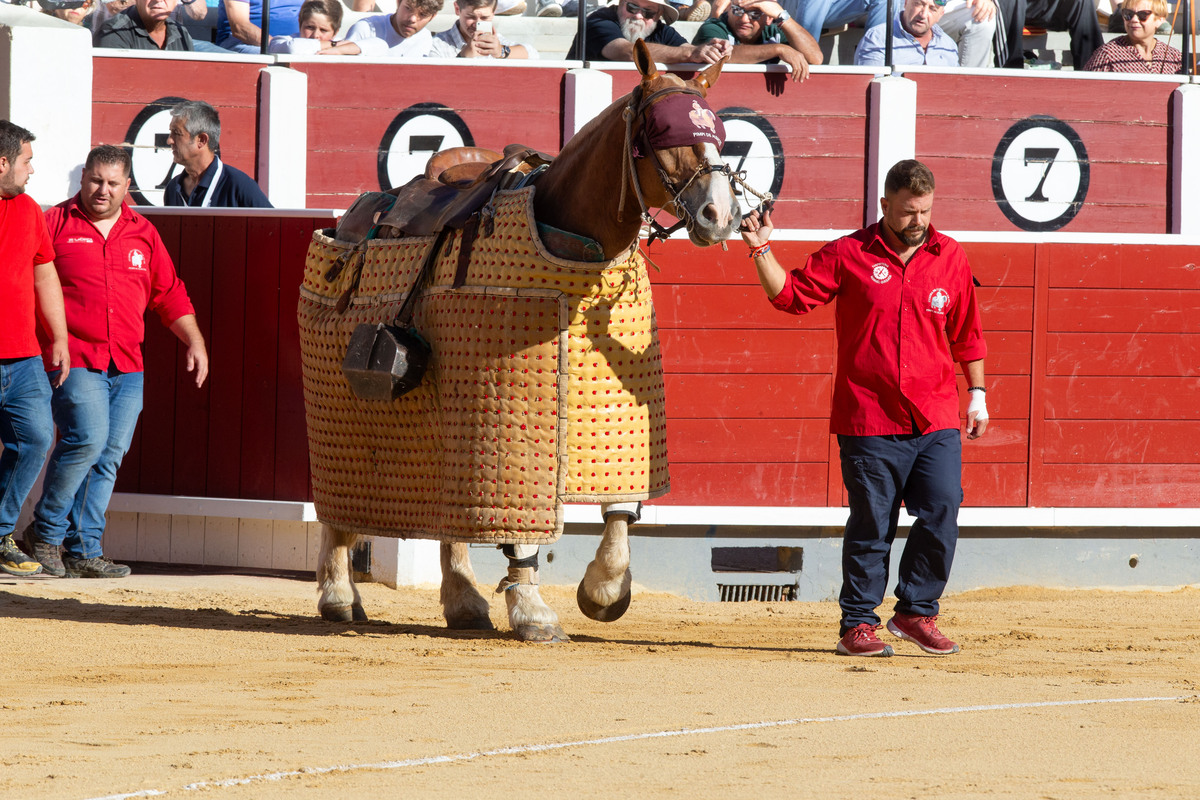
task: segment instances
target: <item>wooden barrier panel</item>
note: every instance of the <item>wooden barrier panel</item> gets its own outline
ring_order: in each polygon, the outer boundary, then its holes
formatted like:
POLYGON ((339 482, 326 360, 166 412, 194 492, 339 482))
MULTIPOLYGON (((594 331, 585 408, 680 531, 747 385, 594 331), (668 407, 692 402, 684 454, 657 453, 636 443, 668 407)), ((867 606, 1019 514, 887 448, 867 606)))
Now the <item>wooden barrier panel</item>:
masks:
MULTIPOLYGON (((977 278, 988 346, 989 433, 964 445, 964 493, 968 506, 1001 507, 1186 506, 1200 489, 1200 411, 1189 401, 1200 387, 1200 249, 1193 246, 998 242, 963 242, 977 278)), ((118 491, 292 501, 309 499, 307 448, 295 313, 305 251, 313 229, 330 225, 329 216, 175 215, 165 210, 152 214, 189 289, 211 352, 210 383, 197 392, 183 368, 178 342, 152 319, 146 329, 146 406, 134 447, 120 473, 118 491)), ((672 491, 661 503, 683 505, 841 506, 844 502, 836 440, 828 432, 835 349, 832 306, 799 318, 775 311, 766 299, 740 242, 699 251, 685 241, 673 240, 650 249, 660 272, 651 272, 665 368, 672 491)), ((778 241, 773 244, 782 264, 798 268, 823 241, 778 241)), ((961 413, 965 419, 966 387, 960 377, 961 413)))
MULTIPOLYGON (((953 208, 953 219, 942 223, 959 230, 1038 230, 1013 223, 997 201, 994 188, 998 157, 1006 157, 1009 199, 1020 203, 1041 194, 1036 203, 1046 207, 1078 194, 1076 155, 1067 140, 1074 135, 1081 147, 1084 188, 1075 216, 1063 226, 1041 230, 1158 233, 1169 233, 1170 117, 1171 94, 1185 79, 1131 80, 1114 75, 1110 78, 1027 75, 1004 70, 985 76, 914 70, 904 75, 917 83, 917 126, 916 157, 928 164, 936 176, 940 208, 953 208), (1000 153, 1007 136, 1015 135, 1012 149, 1000 153), (1030 121, 1030 128, 1017 129, 1023 121, 1030 121)), ((1036 217, 1040 210, 1034 206, 1029 212, 1036 217)))
POLYGON ((396 187, 421 172, 428 157, 438 149, 464 143, 501 150, 509 143, 520 143, 555 154, 561 147, 561 118, 562 68, 486 68, 468 64, 358 63, 351 59, 332 64, 297 62, 291 65, 309 77, 308 146, 308 207, 345 208, 361 193, 396 187), (384 178, 389 160, 394 162, 390 178, 384 178))
POLYGON ((220 115, 222 129, 220 143, 221 157, 227 162, 255 178, 257 163, 258 103, 259 72, 268 61, 239 59, 205 61, 110 55, 106 53, 93 58, 92 143, 128 144, 133 147, 133 185, 130 201, 161 205, 162 188, 170 176, 178 172, 166 143, 170 107, 182 100, 202 100, 214 106, 220 115))

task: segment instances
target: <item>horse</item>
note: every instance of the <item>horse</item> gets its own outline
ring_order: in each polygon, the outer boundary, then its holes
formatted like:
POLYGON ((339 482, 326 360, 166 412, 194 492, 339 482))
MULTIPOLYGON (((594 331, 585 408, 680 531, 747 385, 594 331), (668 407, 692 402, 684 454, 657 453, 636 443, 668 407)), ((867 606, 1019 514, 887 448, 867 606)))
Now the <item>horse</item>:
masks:
MULTIPOLYGON (((658 71, 644 43, 635 44, 635 62, 642 79, 634 92, 617 100, 570 139, 537 179, 533 199, 535 220, 596 242, 606 258, 637 251, 640 231, 651 207, 667 210, 680 220, 693 244, 703 247, 724 243, 734 232, 742 216, 733 188, 735 176, 723 162, 713 136, 704 134, 721 126, 703 99, 719 77, 724 61, 713 64, 688 80, 658 71), (700 132, 683 144, 657 145, 651 140, 671 138, 653 109, 664 102, 689 114, 700 132)), ((629 606, 631 595, 629 527, 640 515, 640 502, 621 502, 602 505, 605 524, 602 540, 577 589, 577 603, 588 618, 607 622, 618 619, 629 606)), ((512 630, 520 641, 545 643, 570 641, 553 609, 538 594, 538 544, 503 544, 509 563, 508 576, 501 584, 512 630)), ((327 620, 350 622, 367 620, 352 573, 350 553, 358 534, 327 523, 323 529, 318 561, 319 613, 327 620)), ((440 547, 442 578, 440 597, 446 624, 451 630, 492 630, 488 601, 478 592, 466 542, 443 540, 440 547)))

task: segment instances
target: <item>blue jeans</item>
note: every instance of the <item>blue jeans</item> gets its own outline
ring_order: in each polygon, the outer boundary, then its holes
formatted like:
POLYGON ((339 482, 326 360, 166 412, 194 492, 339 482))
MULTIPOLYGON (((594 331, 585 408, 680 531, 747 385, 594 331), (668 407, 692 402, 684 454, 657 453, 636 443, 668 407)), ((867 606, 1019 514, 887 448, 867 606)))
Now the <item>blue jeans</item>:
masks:
MULTIPOLYGON (((784 0, 781 4, 814 39, 819 39, 822 28, 832 28, 866 18, 864 24, 866 30, 885 23, 886 17, 886 0, 784 0)), ((902 0, 896 0, 895 8, 899 9, 903 4, 902 0)))
POLYGON ((0 441, 4 442, 0 455, 0 536, 13 533, 23 504, 36 480, 53 441, 54 429, 51 413, 51 388, 40 355, 28 358, 0 360, 0 441))
POLYGON ((102 555, 101 539, 105 526, 105 517, 119 466, 131 444, 143 403, 143 372, 119 373, 114 367, 106 371, 76 367, 70 371, 67 381, 53 392, 53 417, 61 436, 48 465, 41 499, 34 510, 38 538, 50 544, 63 546, 64 555, 84 559, 102 555))
POLYGON ((911 527, 900 562, 895 612, 935 617, 939 610, 938 601, 948 580, 958 536, 957 514, 963 498, 961 482, 961 434, 956 428, 928 433, 892 436, 838 436, 843 478, 849 497, 850 513, 844 534, 842 562, 843 580, 839 601, 842 611, 842 633, 864 622, 877 626, 881 620, 874 610, 882 604, 888 580, 891 547, 895 538, 901 500, 916 521, 911 527))

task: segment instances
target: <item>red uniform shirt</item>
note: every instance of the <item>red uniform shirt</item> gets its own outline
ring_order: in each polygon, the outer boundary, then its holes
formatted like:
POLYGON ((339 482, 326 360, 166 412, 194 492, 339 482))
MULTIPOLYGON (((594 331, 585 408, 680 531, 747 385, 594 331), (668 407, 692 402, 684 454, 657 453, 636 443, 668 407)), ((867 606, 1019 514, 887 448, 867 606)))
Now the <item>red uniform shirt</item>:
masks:
POLYGON ((835 434, 862 436, 912 433, 914 421, 921 433, 959 427, 955 363, 984 359, 986 350, 970 265, 958 243, 929 227, 926 241, 906 264, 885 244, 878 223, 835 241, 810 256, 804 268, 791 271, 783 289, 771 302, 779 309, 800 315, 838 298, 835 314, 838 349, 830 429, 835 434))
POLYGON ((42 352, 36 332, 36 304, 34 284, 34 266, 54 261, 55 255, 41 208, 32 198, 23 193, 12 197, 0 197, 0 358, 28 358, 42 352))
MULTIPOLYGON (((55 261, 64 294, 72 366, 107 370, 111 361, 120 372, 143 371, 141 344, 144 338, 144 315, 147 308, 153 309, 166 326, 195 311, 156 230, 150 222, 124 205, 106 240, 81 209, 78 195, 47 211, 47 222, 57 255, 55 261)), ((43 340, 44 361, 49 352, 43 340)))

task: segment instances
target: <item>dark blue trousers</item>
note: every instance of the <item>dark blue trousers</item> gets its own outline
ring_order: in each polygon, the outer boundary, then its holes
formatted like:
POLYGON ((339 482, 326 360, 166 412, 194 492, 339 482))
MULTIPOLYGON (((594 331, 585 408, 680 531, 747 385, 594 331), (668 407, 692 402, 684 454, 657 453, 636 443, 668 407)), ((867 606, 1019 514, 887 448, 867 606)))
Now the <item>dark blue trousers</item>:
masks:
POLYGON ((901 502, 915 519, 900 560, 895 609, 899 613, 937 616, 938 602, 948 580, 958 535, 957 514, 963 498, 961 482, 961 434, 956 428, 924 434, 884 436, 838 436, 843 479, 848 491, 850 512, 844 534, 842 559, 843 583, 839 598, 842 633, 862 623, 878 625, 881 621, 875 610, 883 601, 888 579, 891 547, 894 541, 901 502))

